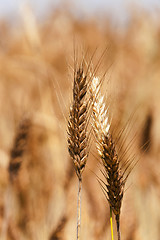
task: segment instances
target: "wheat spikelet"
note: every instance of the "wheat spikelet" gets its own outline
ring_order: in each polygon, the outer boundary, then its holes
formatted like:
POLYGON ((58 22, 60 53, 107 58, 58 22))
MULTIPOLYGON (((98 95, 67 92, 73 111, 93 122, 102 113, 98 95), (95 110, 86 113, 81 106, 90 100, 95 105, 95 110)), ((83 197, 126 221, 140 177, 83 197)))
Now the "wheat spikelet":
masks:
POLYGON ((24 152, 25 152, 28 138, 29 130, 30 130, 31 122, 29 119, 23 119, 18 128, 17 131, 13 146, 13 147, 10 153, 10 160, 9 167, 8 167, 11 183, 17 175, 20 169, 22 163, 22 159, 24 152))
POLYGON ((102 164, 104 168, 102 172, 107 182, 103 182, 100 178, 99 181, 111 208, 116 217, 117 227, 118 239, 120 239, 120 231, 119 227, 121 206, 123 197, 125 183, 128 175, 124 178, 124 174, 126 171, 128 166, 125 167, 124 171, 121 171, 120 162, 112 136, 110 129, 110 127, 108 110, 105 105, 103 96, 100 96, 100 84, 98 78, 94 77, 91 85, 90 92, 92 101, 93 113, 93 125, 96 138, 97 142, 97 146, 99 154, 102 160, 102 164))

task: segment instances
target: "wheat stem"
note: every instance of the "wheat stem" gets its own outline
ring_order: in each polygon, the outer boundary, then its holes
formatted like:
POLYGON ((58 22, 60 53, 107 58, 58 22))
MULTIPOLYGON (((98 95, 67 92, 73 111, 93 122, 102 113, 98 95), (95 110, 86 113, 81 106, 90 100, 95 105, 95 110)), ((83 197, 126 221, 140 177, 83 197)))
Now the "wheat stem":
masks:
POLYGON ((80 240, 80 234, 81 220, 81 198, 82 186, 82 182, 79 178, 78 188, 78 192, 77 203, 77 240, 80 240))
POLYGON ((120 231, 120 215, 116 215, 116 219, 117 229, 118 240, 121 240, 120 231))
POLYGON ((111 231, 111 239, 114 240, 113 231, 113 227, 112 214, 112 208, 110 206, 110 217, 111 231))

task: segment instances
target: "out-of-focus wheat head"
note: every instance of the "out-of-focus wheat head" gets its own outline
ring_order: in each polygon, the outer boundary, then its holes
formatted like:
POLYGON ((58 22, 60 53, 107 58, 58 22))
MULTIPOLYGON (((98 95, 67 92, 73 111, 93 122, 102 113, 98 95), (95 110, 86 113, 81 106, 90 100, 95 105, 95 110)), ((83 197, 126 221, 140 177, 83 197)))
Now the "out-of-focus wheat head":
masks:
POLYGON ((13 179, 18 175, 22 162, 24 152, 25 153, 28 143, 28 137, 31 125, 31 123, 30 119, 23 119, 18 127, 17 132, 14 143, 13 148, 11 151, 10 155, 11 155, 9 166, 9 173, 11 181, 15 180, 13 179))

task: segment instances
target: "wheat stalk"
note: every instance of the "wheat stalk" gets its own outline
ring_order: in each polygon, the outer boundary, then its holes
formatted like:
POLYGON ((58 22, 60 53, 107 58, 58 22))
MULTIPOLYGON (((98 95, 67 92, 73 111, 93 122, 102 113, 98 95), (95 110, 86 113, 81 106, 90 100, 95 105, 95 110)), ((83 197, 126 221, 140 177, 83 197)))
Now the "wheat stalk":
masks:
POLYGON ((80 233, 81 211, 81 202, 82 180, 82 174, 84 170, 88 156, 88 145, 89 143, 87 131, 88 122, 87 120, 88 108, 87 85, 87 74, 84 74, 83 66, 80 66, 77 71, 75 70, 74 78, 73 91, 73 101, 71 106, 70 109, 68 125, 68 147, 69 153, 73 162, 74 166, 79 182, 78 192, 77 213, 77 240, 81 239, 80 238, 80 233))
MULTIPOLYGON (((124 176, 125 173, 129 166, 129 162, 127 166, 125 164, 125 168, 122 172, 120 166, 120 162, 116 148, 115 143, 114 143, 110 129, 109 117, 108 110, 105 105, 104 101, 104 97, 100 93, 100 83, 98 78, 94 77, 91 85, 90 92, 92 102, 93 112, 92 117, 93 115, 93 125, 96 138, 97 142, 97 146, 99 154, 102 160, 102 164, 104 168, 102 172, 106 180, 106 182, 100 179, 98 179, 102 189, 110 205, 111 214, 113 210, 116 220, 117 228, 118 240, 120 240, 120 215, 121 207, 124 191, 125 184, 128 176, 124 176)), ((111 227, 112 236, 113 234, 111 225, 111 227)), ((111 221, 112 219, 112 213, 111 215, 111 221)))

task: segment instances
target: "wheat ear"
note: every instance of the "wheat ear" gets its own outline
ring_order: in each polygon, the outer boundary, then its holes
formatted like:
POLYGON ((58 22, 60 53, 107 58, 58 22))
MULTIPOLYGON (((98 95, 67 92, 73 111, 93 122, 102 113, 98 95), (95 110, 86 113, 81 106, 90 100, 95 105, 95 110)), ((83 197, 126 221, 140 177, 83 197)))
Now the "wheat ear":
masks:
POLYGON ((98 78, 94 77, 91 86, 90 92, 92 101, 93 111, 93 125, 96 138, 98 151, 101 158, 104 169, 102 172, 106 180, 106 183, 99 178, 99 182, 104 193, 109 203, 111 211, 113 211, 116 219, 118 240, 120 240, 120 214, 122 201, 124 192, 124 188, 128 175, 125 178, 124 174, 126 171, 128 166, 127 165, 123 172, 122 172, 120 168, 120 161, 117 154, 115 144, 112 138, 112 135, 110 129, 109 117, 108 110, 104 103, 104 97, 100 95, 100 84, 98 78))
POLYGON ((79 67, 79 69, 75 72, 74 76, 73 93, 73 101, 71 106, 70 109, 68 125, 68 147, 69 153, 73 162, 74 166, 79 182, 78 192, 77 215, 77 240, 81 239, 80 238, 80 233, 81 211, 81 202, 82 180, 82 174, 84 170, 88 156, 88 146, 87 125, 88 125, 87 120, 88 107, 87 90, 87 77, 84 73, 83 67, 79 67))
POLYGON ((27 143, 28 139, 29 131, 30 131, 31 123, 30 119, 26 118, 28 119, 22 119, 22 120, 18 127, 14 142, 13 147, 10 153, 10 160, 8 169, 10 177, 11 182, 14 181, 14 180, 18 174, 22 163, 22 159, 23 155, 26 150, 27 143))

